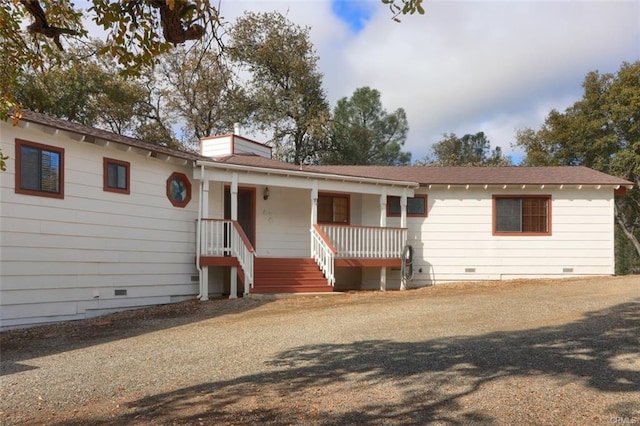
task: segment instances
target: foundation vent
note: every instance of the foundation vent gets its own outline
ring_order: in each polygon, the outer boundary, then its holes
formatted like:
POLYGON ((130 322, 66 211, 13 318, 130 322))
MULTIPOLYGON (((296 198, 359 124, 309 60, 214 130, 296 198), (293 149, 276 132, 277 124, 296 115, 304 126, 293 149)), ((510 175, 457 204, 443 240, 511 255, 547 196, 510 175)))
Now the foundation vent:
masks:
POLYGON ((125 289, 118 289, 114 290, 114 295, 117 296, 126 296, 127 294, 127 290, 125 289))
POLYGON ((574 268, 566 267, 564 268, 563 269, 563 273, 572 273, 574 272, 574 268))
POLYGON ((465 268, 465 273, 474 273, 476 272, 476 268, 465 268))

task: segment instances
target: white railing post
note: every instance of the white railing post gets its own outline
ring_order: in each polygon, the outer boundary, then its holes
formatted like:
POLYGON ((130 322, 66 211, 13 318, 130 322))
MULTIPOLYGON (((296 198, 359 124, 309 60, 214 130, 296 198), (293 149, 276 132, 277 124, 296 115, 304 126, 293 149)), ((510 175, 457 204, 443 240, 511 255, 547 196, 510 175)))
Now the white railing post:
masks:
POLYGON ((326 278, 329 285, 334 286, 335 284, 335 266, 334 264, 335 250, 326 239, 323 231, 317 225, 313 225, 310 230, 312 243, 312 256, 322 271, 326 278))
POLYGON ((406 228, 367 227, 363 226, 322 225, 321 230, 327 237, 331 244, 336 248, 337 252, 336 256, 340 258, 397 258, 401 257, 403 247, 406 241, 407 232, 406 228))
POLYGON ((201 224, 201 236, 200 253, 204 256, 224 256, 231 255, 237 259, 245 275, 245 294, 248 294, 249 288, 253 287, 254 271, 254 255, 253 248, 243 235, 241 229, 237 223, 231 220, 209 219, 202 219, 201 224))

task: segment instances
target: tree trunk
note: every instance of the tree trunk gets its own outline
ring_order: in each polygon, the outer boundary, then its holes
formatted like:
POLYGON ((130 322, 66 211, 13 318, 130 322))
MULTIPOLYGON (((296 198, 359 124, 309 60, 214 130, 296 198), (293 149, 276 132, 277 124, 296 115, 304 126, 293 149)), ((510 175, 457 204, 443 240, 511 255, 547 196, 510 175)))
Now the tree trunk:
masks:
POLYGON ((627 226, 626 218, 615 203, 614 201, 615 217, 617 222, 627 238, 631 242, 635 249, 640 258, 640 243, 634 234, 632 229, 627 226))

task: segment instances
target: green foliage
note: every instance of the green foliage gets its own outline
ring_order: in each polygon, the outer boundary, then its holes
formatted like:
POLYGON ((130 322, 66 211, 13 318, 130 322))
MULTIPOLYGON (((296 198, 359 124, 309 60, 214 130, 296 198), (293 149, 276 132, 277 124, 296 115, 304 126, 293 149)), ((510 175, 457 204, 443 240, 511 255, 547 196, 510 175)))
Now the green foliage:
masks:
POLYGON ((131 75, 137 75, 144 69, 153 65, 157 56, 168 51, 175 45, 190 40, 200 40, 204 45, 218 40, 217 32, 220 22, 217 9, 211 5, 209 0, 176 1, 140 0, 120 2, 112 2, 105 0, 92 0, 90 9, 85 12, 68 0, 11 0, 0 3, 0 85, 2 89, 0 107, 0 119, 6 118, 10 111, 20 106, 12 96, 16 91, 23 72, 62 63, 64 59, 63 50, 68 39, 84 40, 88 35, 83 21, 89 18, 106 30, 106 43, 91 54, 112 56, 118 64, 121 72, 131 75))
POLYGON ((276 157, 296 164, 315 162, 318 153, 324 149, 326 144, 326 125, 328 121, 329 110, 322 84, 322 75, 317 68, 317 59, 309 35, 309 29, 294 24, 279 12, 257 13, 248 12, 237 20, 230 32, 231 40, 226 50, 231 59, 243 65, 250 76, 250 80, 247 84, 250 103, 256 107, 253 119, 256 126, 262 130, 273 133, 273 141, 276 157))
POLYGON ((6 159, 7 161, 9 157, 4 155, 2 152, 1 148, 0 150, 0 171, 5 171, 6 169, 6 159))
MULTIPOLYGON (((184 62, 181 69, 172 64, 171 91, 143 82, 119 80, 114 72, 105 73, 96 57, 113 58, 110 71, 151 80, 149 72, 163 54, 188 41, 193 41, 197 52, 207 52, 214 43, 221 48, 222 41, 218 34, 223 23, 210 0, 135 0, 118 2, 91 0, 88 10, 79 9, 71 0, 9 0, 0 3, 0 119, 18 118, 20 109, 26 107, 82 123, 107 127, 119 133, 130 133, 148 140, 173 146, 177 143, 171 129, 177 118, 167 116, 170 111, 187 122, 187 139, 192 140, 229 126, 229 121, 247 121, 250 117, 258 127, 272 131, 277 153, 283 159, 294 162, 315 162, 328 143, 329 110, 307 29, 296 26, 277 14, 249 14, 240 20, 233 31, 232 56, 246 65, 252 73, 251 98, 247 96, 225 67, 201 69, 206 63, 212 63, 209 58, 191 58, 184 62), (89 43, 79 56, 77 47, 65 52, 72 40, 86 42, 88 33, 84 23, 89 19, 105 30, 105 43, 101 45, 89 43), (211 112, 225 109, 228 116, 222 117, 217 112, 207 117, 207 104, 211 112), (79 60, 87 61, 86 70, 70 64, 79 60), (188 83, 198 81, 191 90, 186 90, 188 83), (185 67, 193 67, 191 74, 185 67)), ((382 0, 392 11, 395 21, 400 14, 424 13, 421 0, 382 0)), ((5 158, 0 151, 0 168, 4 167, 5 158)))
POLYGON ((624 178, 636 184, 625 196, 616 199, 616 218, 620 231, 626 235, 638 254, 640 254, 640 175, 640 61, 633 63, 623 63, 617 74, 601 74, 596 71, 588 73, 583 83, 584 92, 582 99, 576 102, 562 113, 555 110, 551 111, 540 130, 525 129, 519 130, 516 135, 517 145, 525 150, 524 165, 583 165, 624 178))
POLYGON ((640 274, 640 256, 635 249, 634 246, 619 225, 616 225, 615 230, 615 249, 616 257, 615 272, 617 275, 636 274, 640 274))
POLYGON ((148 87, 153 87, 155 83, 146 84, 142 78, 125 78, 116 71, 112 64, 107 61, 100 61, 95 57, 84 55, 84 48, 71 47, 68 52, 64 52, 61 57, 65 59, 63 63, 46 66, 26 72, 20 77, 18 89, 14 95, 15 99, 25 108, 89 126, 107 129, 115 133, 133 136, 142 136, 150 142, 168 146, 177 146, 171 133, 166 131, 167 127, 162 125, 158 127, 158 115, 151 101, 148 87), (160 128, 165 130, 162 139, 158 139, 160 128))
POLYGON ((448 134, 444 134, 444 139, 434 144, 431 149, 431 155, 427 155, 421 163, 425 165, 446 166, 508 166, 512 164, 510 158, 503 155, 500 147, 491 150, 490 142, 483 131, 475 134, 466 134, 459 138, 454 133, 448 134))
POLYGON ((178 48, 173 55, 165 57, 161 61, 158 72, 163 85, 162 94, 165 100, 165 106, 171 115, 184 123, 184 136, 190 144, 198 143, 201 138, 217 134, 230 133, 235 123, 246 124, 254 108, 247 96, 244 88, 237 82, 237 78, 229 65, 218 55, 213 52, 194 48, 188 49, 178 48))
POLYGON ((396 22, 400 22, 399 15, 415 14, 416 12, 422 15, 425 11, 422 5, 424 0, 381 0, 383 4, 387 5, 393 14, 393 18, 396 22))
POLYGON ((409 127, 405 112, 401 107, 392 113, 388 113, 382 106, 380 92, 367 86, 355 90, 350 99, 346 97, 339 100, 334 110, 331 125, 331 147, 320 155, 320 163, 325 164, 382 165, 395 165, 408 164, 411 159, 411 153, 400 151, 406 140, 409 127))

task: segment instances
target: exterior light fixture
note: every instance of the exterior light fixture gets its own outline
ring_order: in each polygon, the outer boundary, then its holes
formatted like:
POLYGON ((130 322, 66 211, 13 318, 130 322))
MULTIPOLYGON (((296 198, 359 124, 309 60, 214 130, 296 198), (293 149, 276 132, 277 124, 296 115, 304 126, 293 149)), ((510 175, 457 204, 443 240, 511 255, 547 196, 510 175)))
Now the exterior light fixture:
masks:
POLYGON ((265 187, 263 194, 263 199, 267 201, 270 196, 270 192, 268 187, 265 187))

